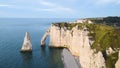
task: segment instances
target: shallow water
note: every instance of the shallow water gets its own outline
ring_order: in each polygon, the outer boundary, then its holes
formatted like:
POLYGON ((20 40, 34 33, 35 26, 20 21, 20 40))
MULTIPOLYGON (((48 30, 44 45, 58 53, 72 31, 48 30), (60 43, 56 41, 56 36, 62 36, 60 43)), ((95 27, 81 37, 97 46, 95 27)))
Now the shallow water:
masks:
POLYGON ((51 23, 53 22, 68 21, 72 21, 76 19, 23 19, 21 18, 17 19, 10 18, 12 19, 1 18, 0 21, 0 68, 63 68, 63 63, 61 59, 61 51, 62 49, 49 48, 48 46, 49 42, 49 37, 46 41, 46 47, 40 47, 40 41, 45 31, 49 28, 51 23), (25 33, 27 30, 30 34, 32 41, 33 49, 32 53, 21 53, 20 51, 23 41, 25 34, 25 33))

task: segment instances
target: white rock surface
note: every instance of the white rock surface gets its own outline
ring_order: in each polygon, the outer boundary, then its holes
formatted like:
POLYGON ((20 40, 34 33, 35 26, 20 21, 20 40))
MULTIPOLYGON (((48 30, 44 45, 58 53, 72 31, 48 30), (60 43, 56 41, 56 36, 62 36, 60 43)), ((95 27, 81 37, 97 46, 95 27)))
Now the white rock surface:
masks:
POLYGON ((107 55, 109 55, 115 53, 115 52, 110 46, 106 51, 107 55))
POLYGON ((49 28, 43 36, 40 43, 42 47, 44 44, 45 46, 45 41, 50 32, 50 30, 49 28))
POLYGON ((82 37, 83 41, 82 46, 80 46, 79 59, 80 63, 82 68, 106 68, 105 63, 104 56, 103 58, 102 52, 94 53, 94 51, 95 50, 91 49, 91 44, 90 46, 89 40, 87 34, 88 32, 87 31, 83 31, 82 37))
POLYGON ((115 68, 120 68, 120 50, 119 53, 118 59, 115 65, 115 68))
POLYGON ((29 32, 26 32, 26 35, 25 35, 23 44, 21 50, 23 52, 28 51, 32 51, 32 46, 30 36, 29 32))

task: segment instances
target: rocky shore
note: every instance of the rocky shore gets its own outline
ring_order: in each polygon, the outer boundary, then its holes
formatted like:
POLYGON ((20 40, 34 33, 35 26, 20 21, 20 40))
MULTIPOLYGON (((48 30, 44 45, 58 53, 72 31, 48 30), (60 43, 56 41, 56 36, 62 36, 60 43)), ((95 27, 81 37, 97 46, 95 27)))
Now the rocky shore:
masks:
POLYGON ((70 52, 68 49, 63 49, 62 54, 62 59, 64 64, 64 68, 81 68, 80 64, 79 63, 75 58, 70 52))

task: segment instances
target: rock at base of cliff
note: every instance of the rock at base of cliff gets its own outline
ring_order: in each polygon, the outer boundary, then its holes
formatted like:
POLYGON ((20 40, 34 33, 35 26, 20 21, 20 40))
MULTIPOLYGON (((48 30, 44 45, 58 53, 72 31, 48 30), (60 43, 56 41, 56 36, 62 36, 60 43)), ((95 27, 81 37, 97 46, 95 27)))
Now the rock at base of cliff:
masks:
POLYGON ((22 51, 22 48, 20 52, 24 53, 25 52, 32 52, 32 48, 31 50, 25 50, 23 49, 22 51))
POLYGON ((81 68, 80 65, 80 63, 79 65, 75 59, 75 57, 66 49, 63 49, 62 55, 62 59, 64 64, 64 68, 81 68))
POLYGON ((23 44, 21 50, 21 52, 31 52, 32 50, 32 46, 30 36, 29 32, 26 32, 26 35, 25 35, 23 44))

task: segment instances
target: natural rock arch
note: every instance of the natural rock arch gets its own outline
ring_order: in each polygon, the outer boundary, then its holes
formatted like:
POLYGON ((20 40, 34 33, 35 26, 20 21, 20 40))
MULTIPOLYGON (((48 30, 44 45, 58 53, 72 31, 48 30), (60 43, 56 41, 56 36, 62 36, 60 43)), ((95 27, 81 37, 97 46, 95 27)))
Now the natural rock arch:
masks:
POLYGON ((50 35, 50 29, 48 29, 43 36, 40 43, 41 45, 41 46, 45 45, 46 38, 50 35))

